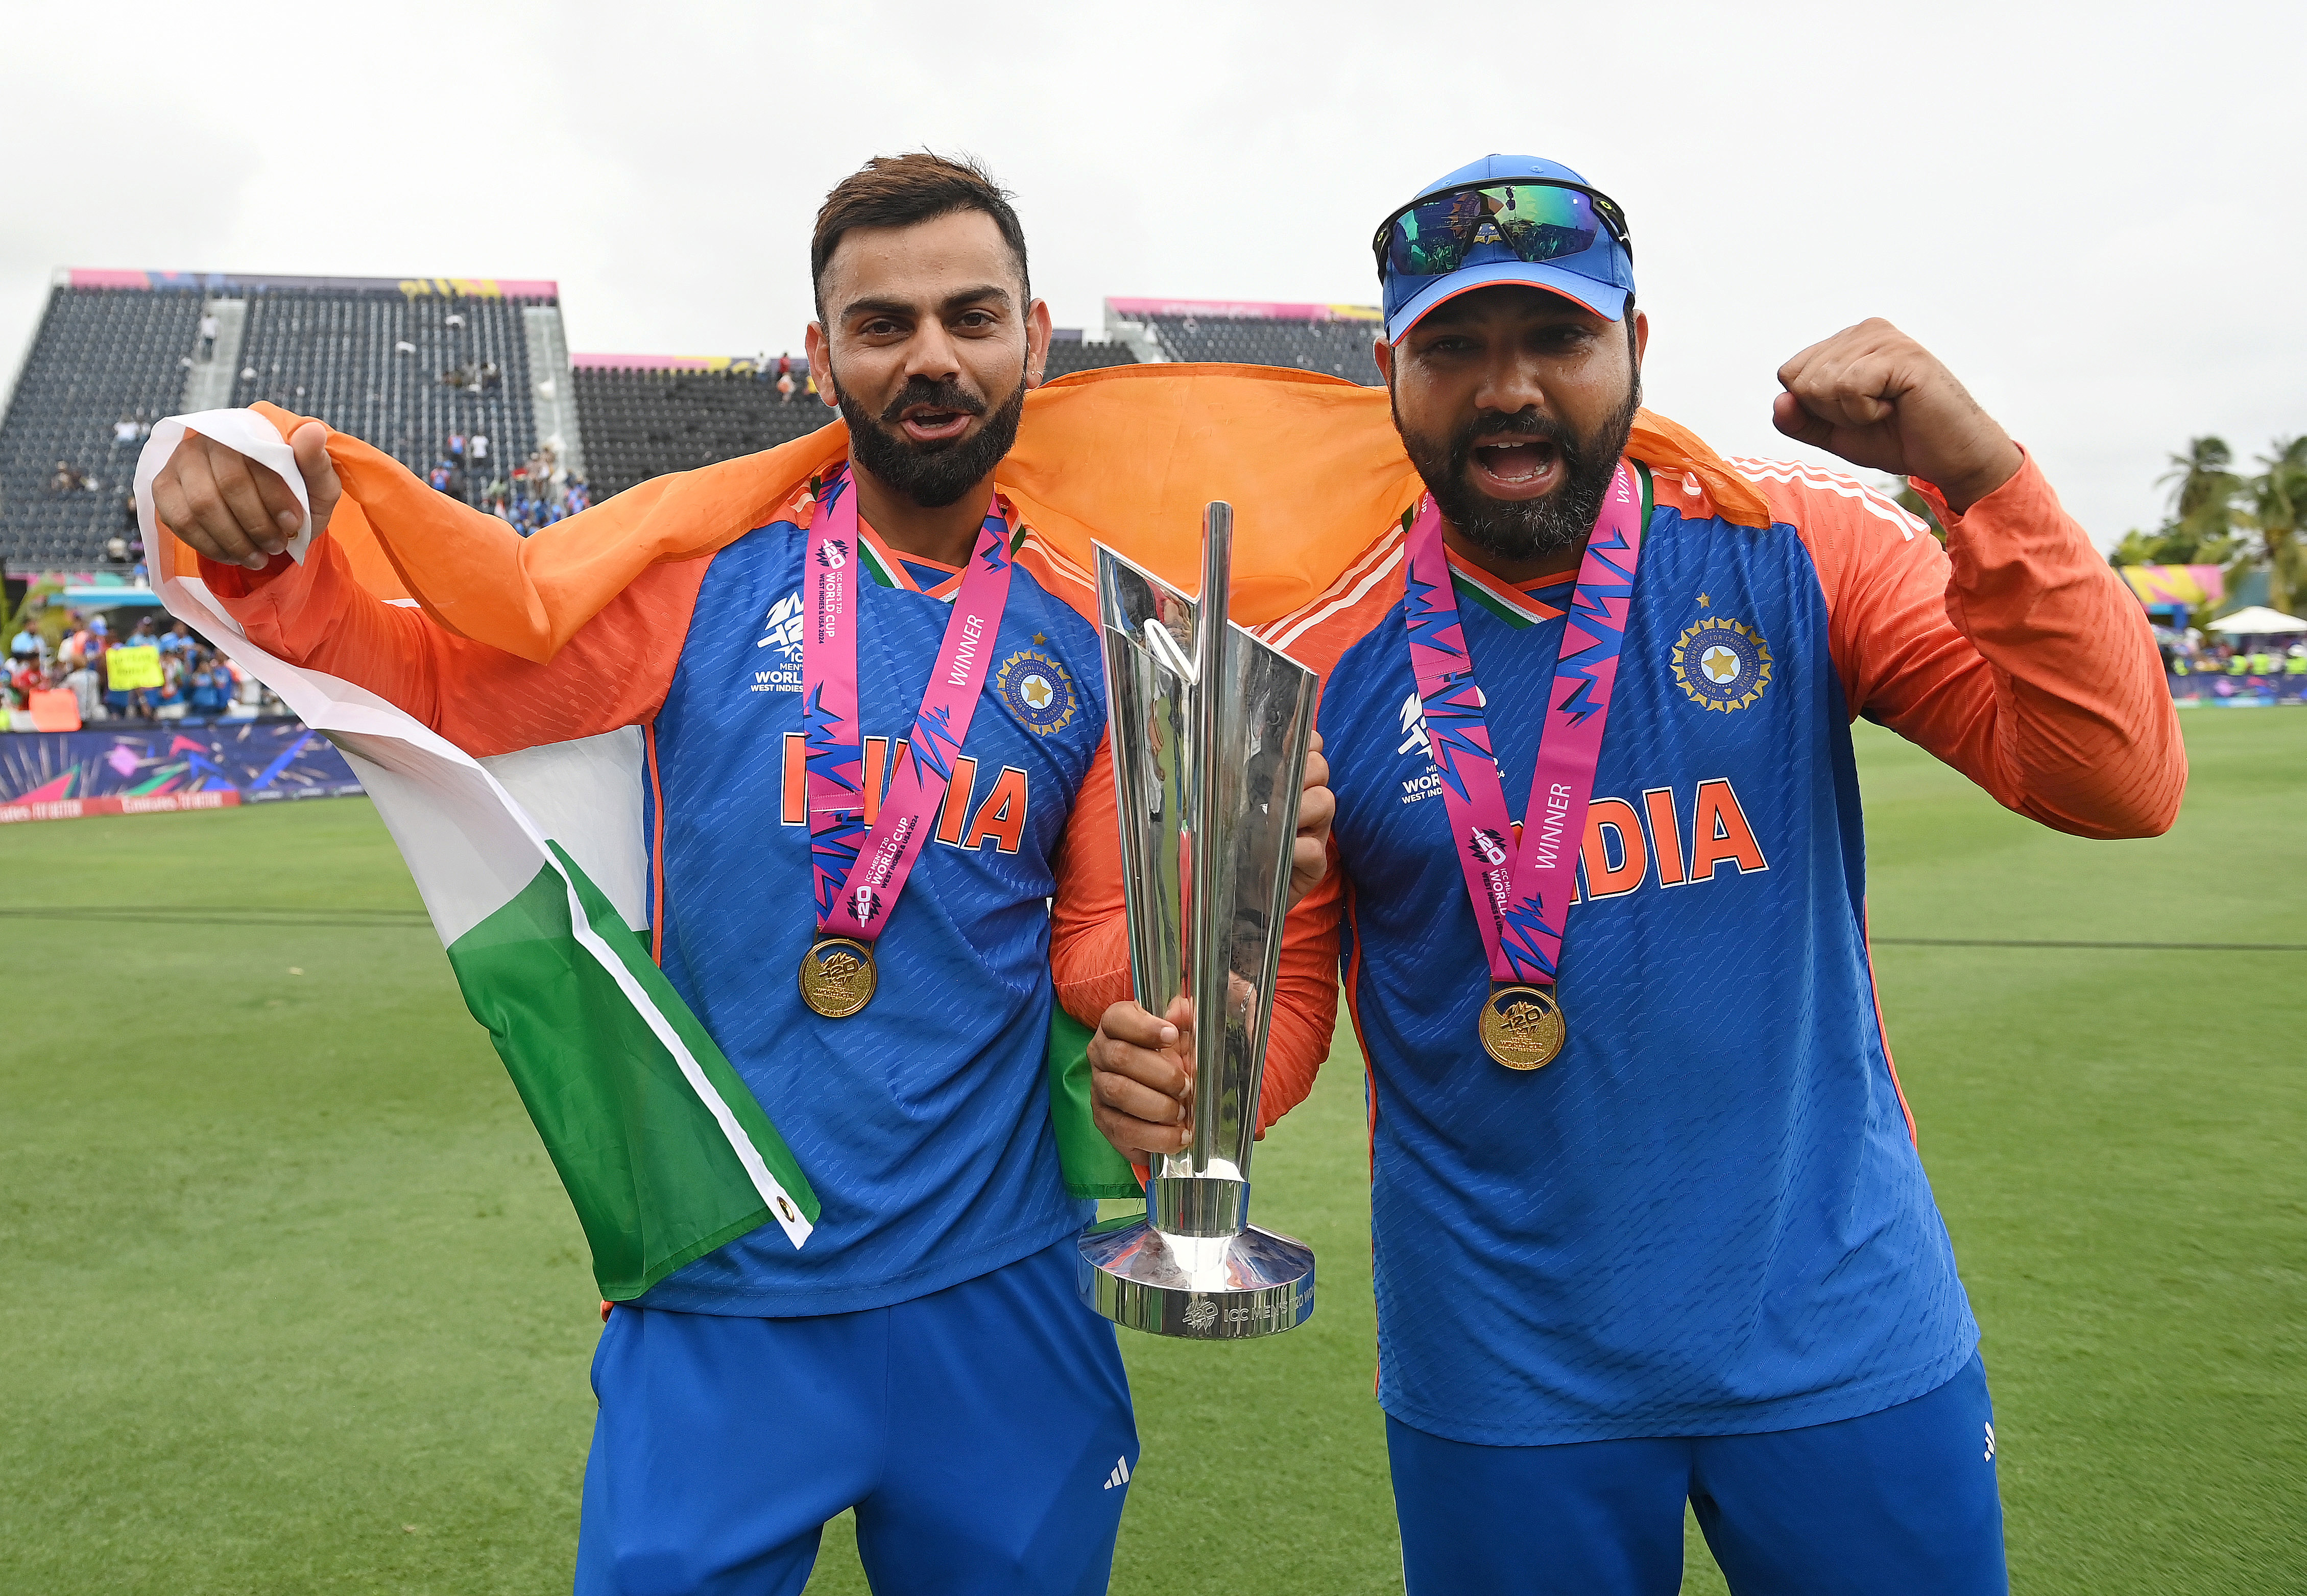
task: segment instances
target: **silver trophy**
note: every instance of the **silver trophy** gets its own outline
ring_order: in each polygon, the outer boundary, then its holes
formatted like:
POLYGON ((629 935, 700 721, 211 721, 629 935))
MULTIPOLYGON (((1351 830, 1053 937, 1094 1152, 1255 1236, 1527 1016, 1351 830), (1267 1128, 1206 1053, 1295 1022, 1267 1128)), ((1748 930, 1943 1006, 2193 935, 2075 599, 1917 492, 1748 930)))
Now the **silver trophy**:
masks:
POLYGON ((1191 1143, 1152 1171, 1145 1218, 1087 1231, 1080 1240, 1083 1300, 1116 1323, 1151 1333, 1201 1339, 1241 1339, 1290 1330, 1313 1311, 1314 1256, 1304 1243, 1248 1224, 1250 1163, 1289 893, 1291 852, 1318 687, 1314 674, 1227 620, 1232 507, 1214 502, 1205 511, 1202 600, 1193 601, 1101 544, 1095 552, 1135 992, 1141 1006, 1159 1016, 1179 993, 1193 999, 1195 1078, 1191 1143))

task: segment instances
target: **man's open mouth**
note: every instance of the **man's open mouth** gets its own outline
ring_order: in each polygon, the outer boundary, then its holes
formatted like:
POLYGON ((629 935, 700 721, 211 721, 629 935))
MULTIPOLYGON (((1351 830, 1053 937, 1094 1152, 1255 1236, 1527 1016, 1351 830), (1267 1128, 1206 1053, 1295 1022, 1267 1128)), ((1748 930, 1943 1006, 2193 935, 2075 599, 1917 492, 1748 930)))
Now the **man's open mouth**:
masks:
POLYGON ((906 408, 900 416, 899 427, 908 440, 917 444, 927 444, 954 441, 962 435, 972 418, 972 413, 965 410, 925 405, 914 405, 906 408))
POLYGON ((1489 496, 1505 499, 1527 499, 1543 495, 1559 485, 1564 475, 1561 451, 1552 440, 1518 435, 1476 442, 1471 451, 1470 468, 1477 486, 1489 496))

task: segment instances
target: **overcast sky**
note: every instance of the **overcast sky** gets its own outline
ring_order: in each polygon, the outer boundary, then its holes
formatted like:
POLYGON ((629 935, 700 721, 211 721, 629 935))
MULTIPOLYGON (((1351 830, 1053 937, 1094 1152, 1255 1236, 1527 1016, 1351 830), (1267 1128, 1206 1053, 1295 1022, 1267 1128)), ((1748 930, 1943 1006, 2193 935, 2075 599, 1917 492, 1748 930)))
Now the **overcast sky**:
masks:
POLYGON ((1652 318, 1648 399, 1728 453, 1805 453, 1770 427, 1774 368, 1795 350, 1868 314, 1884 314, 1925 341, 2044 463, 2070 506, 2103 545, 2160 514, 2165 457, 2195 433, 2220 432, 2247 457, 2307 421, 2307 148, 2300 111, 2307 8, 2290 4, 504 4, 218 8, 131 4, 13 8, 0 51, 0 354, 17 358, 57 266, 557 279, 573 349, 716 355, 798 349, 810 307, 805 239, 825 189, 868 155, 924 146, 976 154, 1019 196, 1036 282, 1060 325, 1096 325, 1106 295, 1374 302, 1369 232, 1425 181, 1490 150, 1548 154, 1577 167, 1629 211, 1642 301, 1652 318))

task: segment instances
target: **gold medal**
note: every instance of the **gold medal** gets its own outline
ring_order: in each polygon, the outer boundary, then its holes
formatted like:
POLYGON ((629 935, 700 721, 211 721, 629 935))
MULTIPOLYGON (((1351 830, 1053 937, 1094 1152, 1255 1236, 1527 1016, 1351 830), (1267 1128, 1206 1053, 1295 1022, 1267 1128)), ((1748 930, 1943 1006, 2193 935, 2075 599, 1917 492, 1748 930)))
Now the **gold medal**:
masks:
POLYGON ((831 1019, 845 1018, 861 1011, 873 998, 878 985, 877 967, 870 945, 847 938, 820 937, 808 948, 800 965, 799 984, 803 1001, 818 1015, 831 1019))
POLYGON ((1482 1007, 1479 1032, 1484 1050, 1501 1065, 1520 1071, 1534 1070, 1549 1063, 1559 1054, 1566 1040, 1566 1023, 1553 988, 1517 984, 1495 986, 1482 1007))

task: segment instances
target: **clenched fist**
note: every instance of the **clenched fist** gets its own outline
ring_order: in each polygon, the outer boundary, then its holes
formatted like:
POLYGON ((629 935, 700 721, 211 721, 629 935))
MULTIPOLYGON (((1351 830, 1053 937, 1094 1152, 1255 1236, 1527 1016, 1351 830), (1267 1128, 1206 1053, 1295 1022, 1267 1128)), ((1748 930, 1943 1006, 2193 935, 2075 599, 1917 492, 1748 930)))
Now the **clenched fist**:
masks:
MULTIPOLYGON (((302 523, 303 514, 289 486, 274 470, 204 435, 188 431, 153 484, 154 506, 160 522, 196 552, 217 562, 260 570, 288 545, 302 523)), ((309 421, 288 439, 308 493, 314 536, 323 532, 341 495, 341 487, 326 451, 327 427, 309 421)))
POLYGON ((1936 357, 1886 321, 1875 317, 1804 349, 1781 366, 1777 376, 1786 391, 1774 399, 1773 420, 1779 431, 1862 467, 1924 479, 1937 487, 1958 516, 2017 473, 2023 458, 2018 447, 1936 357))

